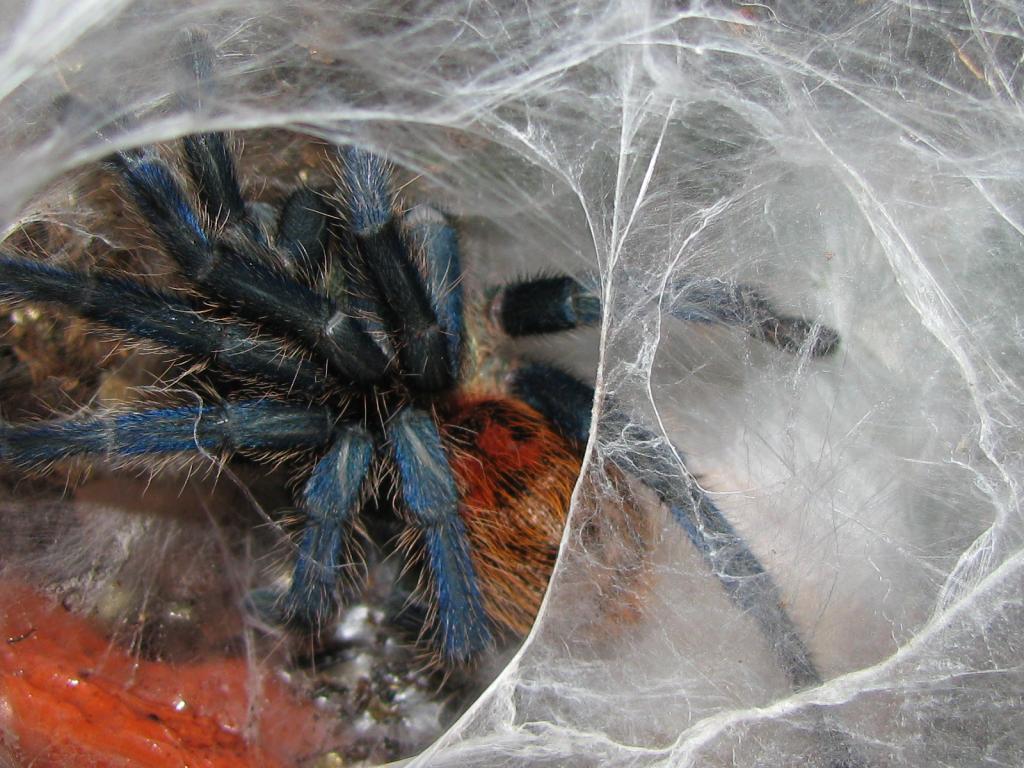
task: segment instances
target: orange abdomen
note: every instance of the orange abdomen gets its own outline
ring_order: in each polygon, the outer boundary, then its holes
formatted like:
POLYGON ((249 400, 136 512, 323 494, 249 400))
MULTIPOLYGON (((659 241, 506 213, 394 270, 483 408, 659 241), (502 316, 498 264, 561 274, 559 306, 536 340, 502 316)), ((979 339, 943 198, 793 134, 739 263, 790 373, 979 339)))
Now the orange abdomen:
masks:
POLYGON ((558 552, 573 489, 580 472, 581 460, 574 447, 550 426, 543 416, 522 402, 503 397, 463 397, 456 400, 444 419, 444 434, 461 497, 461 514, 469 536, 475 568, 480 581, 486 611, 495 625, 521 637, 529 631, 542 601, 558 552))

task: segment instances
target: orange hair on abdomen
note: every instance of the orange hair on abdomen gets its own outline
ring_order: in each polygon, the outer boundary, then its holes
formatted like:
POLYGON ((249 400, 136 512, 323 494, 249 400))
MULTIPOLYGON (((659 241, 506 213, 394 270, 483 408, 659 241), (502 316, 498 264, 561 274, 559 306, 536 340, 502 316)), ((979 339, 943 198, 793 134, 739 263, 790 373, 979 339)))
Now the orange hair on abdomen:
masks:
POLYGON ((519 636, 526 634, 533 624, 556 559, 572 493, 580 471, 581 459, 571 443, 559 435, 537 411, 517 400, 495 396, 463 396, 454 400, 444 418, 444 432, 461 498, 460 513, 467 530, 473 560, 488 615, 496 626, 519 636))

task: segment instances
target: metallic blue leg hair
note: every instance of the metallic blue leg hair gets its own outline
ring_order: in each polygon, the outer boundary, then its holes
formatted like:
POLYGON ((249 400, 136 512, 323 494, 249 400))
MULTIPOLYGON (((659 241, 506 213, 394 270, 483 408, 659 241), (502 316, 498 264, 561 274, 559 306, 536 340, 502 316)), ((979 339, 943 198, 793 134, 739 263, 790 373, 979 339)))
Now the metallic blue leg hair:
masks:
POLYGON ((458 369, 449 358, 447 337, 432 306, 427 286, 411 259, 394 216, 394 198, 391 186, 391 167, 384 160, 360 149, 350 147, 339 151, 344 167, 344 192, 349 224, 363 258, 363 265, 370 275, 383 304, 384 319, 390 330, 405 342, 397 350, 401 369, 410 387, 424 393, 440 392, 455 383, 452 371, 458 369))
POLYGON ((198 307, 170 292, 155 290, 134 282, 106 275, 65 269, 0 253, 0 297, 7 301, 33 301, 57 303, 83 317, 106 325, 133 337, 140 337, 199 359, 216 368, 242 376, 269 380, 294 391, 318 394, 325 390, 326 380, 319 366, 291 355, 283 343, 272 338, 255 334, 243 326, 211 320, 198 307))
POLYGON ((413 524, 421 533, 436 596, 441 651, 447 664, 456 664, 468 661, 489 644, 491 637, 476 574, 471 559, 467 535, 458 511, 458 492, 435 424, 430 414, 408 406, 387 425, 386 432, 402 484, 401 493, 413 524))
POLYGON ((183 407, 75 418, 38 424, 0 425, 0 460, 25 467, 79 455, 89 455, 124 459, 201 451, 212 453, 243 450, 260 451, 281 451, 322 447, 330 441, 333 431, 334 414, 325 407, 308 407, 266 400, 230 402, 211 406, 183 407))
POLYGON ((439 210, 425 205, 418 205, 411 209, 402 220, 412 248, 421 252, 426 270, 428 295, 439 324, 446 336, 452 379, 457 379, 459 372, 464 331, 464 306, 458 243, 456 231, 439 210))
POLYGON ((331 365, 335 372, 355 383, 367 385, 381 381, 388 363, 380 350, 357 322, 328 298, 272 267, 257 243, 240 240, 229 247, 225 243, 212 241, 204 231, 175 178, 161 161, 146 151, 126 151, 117 154, 112 160, 147 222, 186 277, 250 318, 301 339, 331 365))
POLYGON ((332 616, 337 606, 337 587, 342 566, 343 542, 350 533, 350 526, 359 509, 365 484, 375 456, 375 445, 372 436, 358 425, 346 425, 338 428, 337 437, 330 450, 316 465, 302 492, 302 508, 306 516, 305 530, 300 544, 291 586, 284 598, 284 614, 286 618, 316 628, 322 627, 332 616))

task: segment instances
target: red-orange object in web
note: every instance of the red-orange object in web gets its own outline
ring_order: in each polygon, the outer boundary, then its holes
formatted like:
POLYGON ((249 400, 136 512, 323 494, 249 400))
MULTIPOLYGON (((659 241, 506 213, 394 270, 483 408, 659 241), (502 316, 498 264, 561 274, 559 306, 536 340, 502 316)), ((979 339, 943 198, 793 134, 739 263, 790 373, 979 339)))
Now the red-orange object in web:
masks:
POLYGON ((112 644, 91 622, 75 615, 40 594, 16 582, 0 581, 0 739, 5 757, 35 768, 75 766, 104 767, 149 766, 155 768, 185 765, 208 768, 274 767, 291 765, 326 748, 327 729, 312 703, 300 701, 283 683, 268 674, 258 675, 243 660, 228 658, 188 664, 172 664, 138 659, 112 644))

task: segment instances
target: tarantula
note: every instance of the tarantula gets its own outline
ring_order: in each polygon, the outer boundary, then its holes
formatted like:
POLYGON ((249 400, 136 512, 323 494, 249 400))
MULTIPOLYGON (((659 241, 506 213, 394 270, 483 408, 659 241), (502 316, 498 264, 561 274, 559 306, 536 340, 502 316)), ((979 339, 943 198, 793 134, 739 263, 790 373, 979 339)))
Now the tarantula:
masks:
MULTIPOLYGON (((423 559, 431 643, 447 666, 469 663, 499 635, 526 633, 543 597, 591 424, 592 387, 547 363, 495 361, 472 327, 477 321, 508 337, 553 333, 596 324, 601 316, 600 300, 570 275, 549 275, 498 286, 479 298, 465 297, 456 229, 440 210, 421 204, 405 210, 395 195, 389 163, 357 147, 340 148, 336 189, 297 188, 279 206, 276 223, 255 215, 243 196, 228 135, 210 132, 186 136, 179 143, 186 171, 180 175, 152 148, 118 150, 108 162, 153 238, 191 286, 191 292, 170 291, 102 271, 81 271, 4 253, 0 259, 0 298, 9 303, 53 303, 119 334, 176 352, 198 369, 215 374, 204 403, 0 426, 0 459, 31 470, 77 455, 122 461, 175 454, 246 455, 263 461, 310 451, 317 457, 298 496, 305 523, 288 590, 274 595, 272 613, 286 623, 316 630, 333 616, 361 508, 381 487, 393 487, 406 550, 423 559)), ((732 597, 759 620, 795 685, 818 679, 808 653, 782 609, 774 586, 756 558, 696 483, 672 484, 677 452, 628 419, 611 403, 604 418, 638 447, 621 461, 621 469, 653 489, 710 563, 732 597)), ((779 348, 822 356, 834 350, 839 337, 828 328, 778 313, 754 288, 715 280, 681 281, 671 312, 683 320, 739 326, 779 348)), ((213 54, 193 38, 193 67, 202 79, 213 54)))

